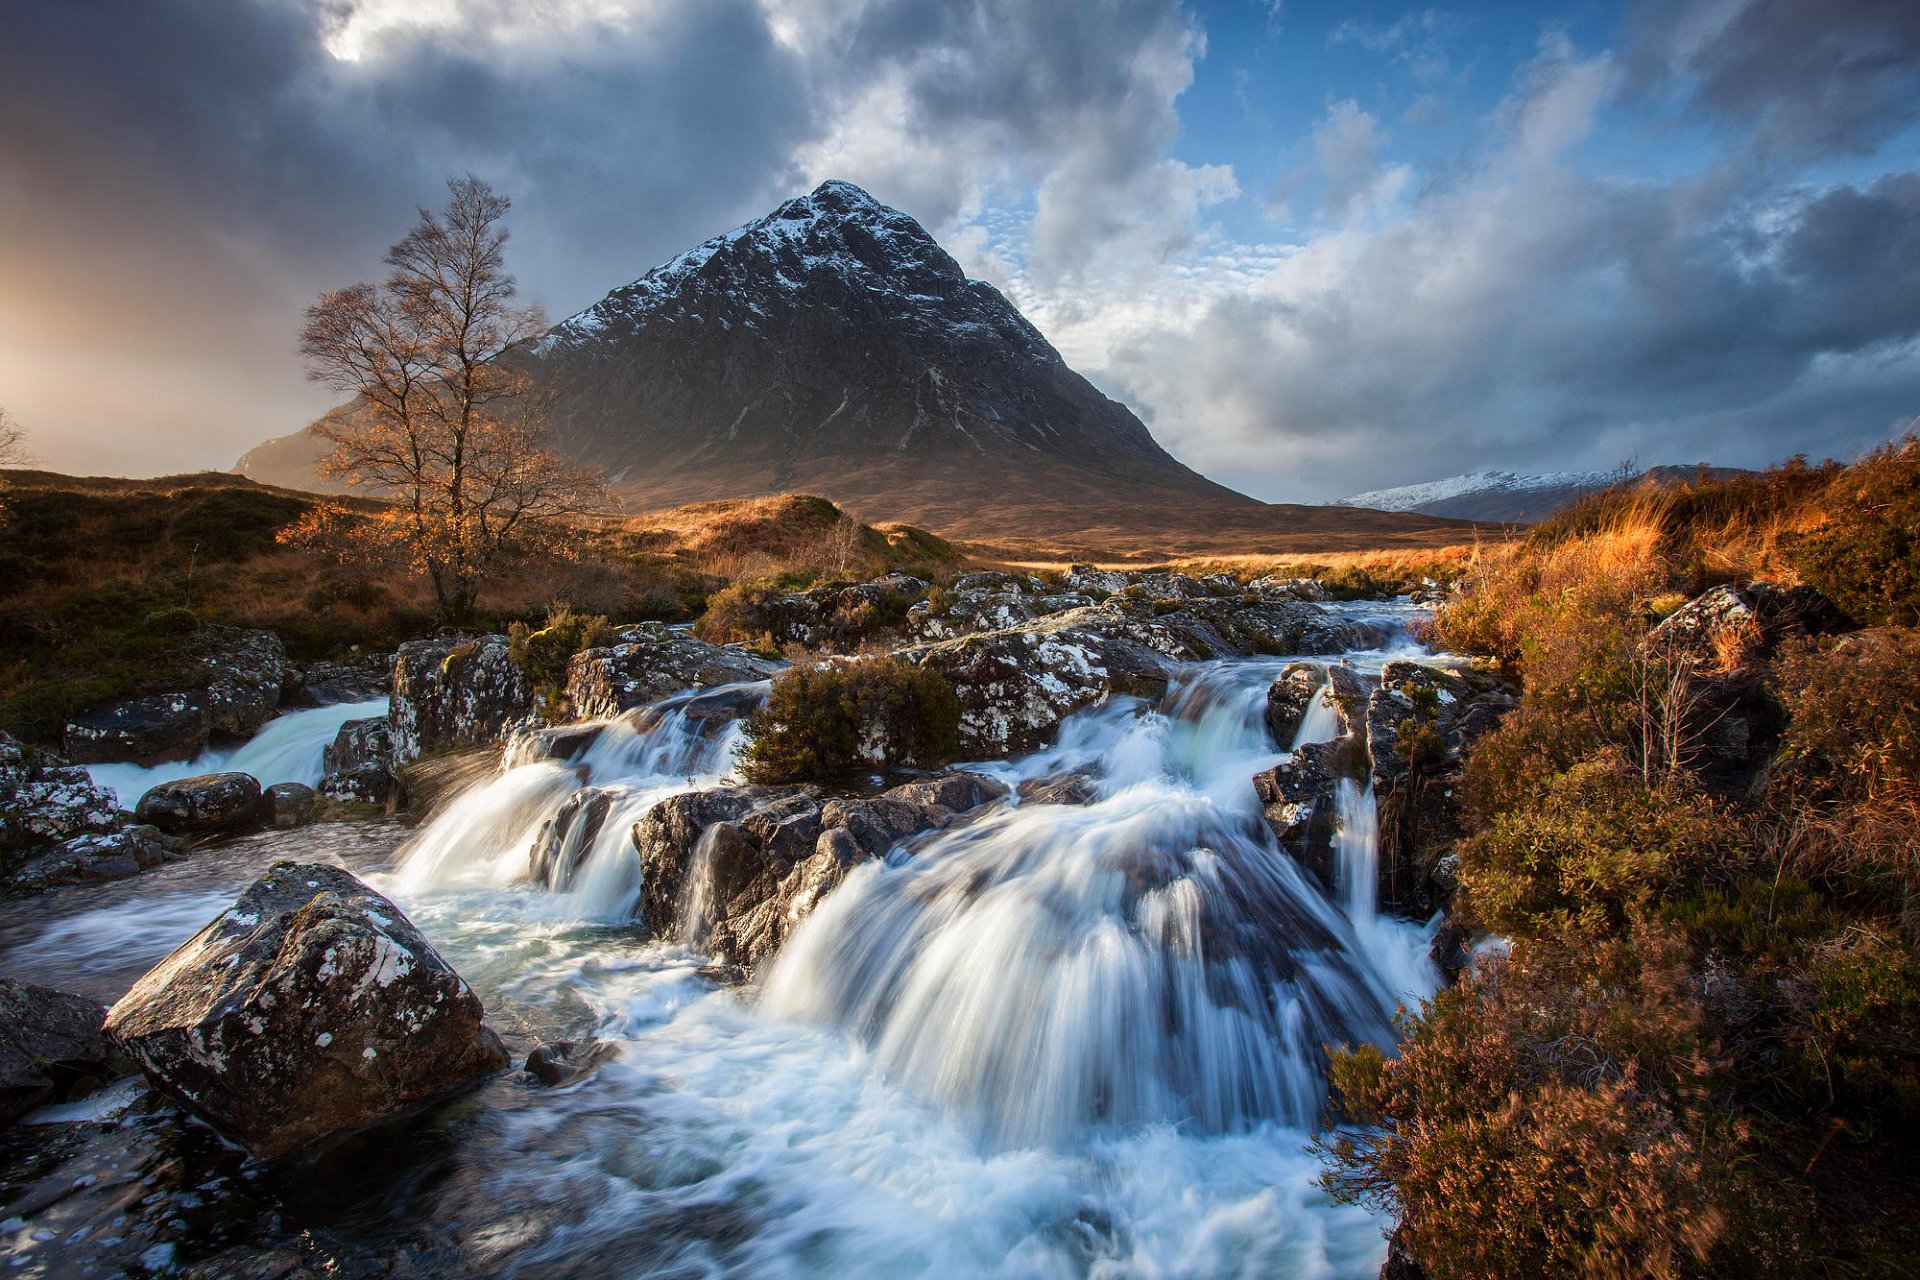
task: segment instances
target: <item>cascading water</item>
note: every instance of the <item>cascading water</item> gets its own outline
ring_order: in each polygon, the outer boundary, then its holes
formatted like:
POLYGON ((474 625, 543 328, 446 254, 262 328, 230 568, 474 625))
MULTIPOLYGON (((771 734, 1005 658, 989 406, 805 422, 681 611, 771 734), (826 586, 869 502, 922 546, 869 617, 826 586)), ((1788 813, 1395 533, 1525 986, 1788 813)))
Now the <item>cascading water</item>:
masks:
POLYGON ((316 786, 323 778, 323 749, 334 741, 341 726, 352 720, 386 715, 389 704, 385 698, 286 712, 267 722, 254 736, 238 746, 205 750, 188 760, 168 762, 149 767, 132 764, 99 764, 87 766, 92 781, 115 792, 123 806, 131 809, 146 791, 164 782, 215 772, 235 771, 252 774, 263 786, 292 781, 316 786))
POLYGON ((1068 1142, 1098 1132, 1163 1121, 1220 1133, 1265 1121, 1311 1125, 1323 1105, 1322 1044, 1390 1038, 1397 991, 1356 941, 1351 924, 1272 842, 1247 779, 1276 756, 1259 714, 1271 673, 1258 664, 1223 664, 1185 672, 1161 714, 1134 703, 1112 705, 1070 726, 1061 746, 1011 769, 1014 780, 1044 777, 1064 769, 1099 770, 1097 801, 1087 806, 1039 805, 1001 810, 858 872, 799 929, 767 974, 761 1008, 771 1015, 837 1026, 871 1044, 878 1067, 913 1093, 941 1103, 997 1143, 1068 1142))
MULTIPOLYGON (((717 988, 702 971, 703 877, 692 869, 675 939, 651 939, 630 924, 640 877, 630 824, 666 794, 725 781, 738 740, 737 714, 763 687, 682 696, 608 723, 560 760, 554 739, 519 742, 501 772, 457 797, 388 856, 375 831, 356 869, 397 901, 486 1000, 491 1018, 524 1049, 535 1039, 600 1037, 620 1052, 583 1083, 546 1091, 502 1078, 462 1105, 457 1141, 428 1140, 429 1177, 382 1183, 359 1221, 368 1240, 444 1240, 469 1273, 529 1276, 1371 1277, 1385 1249, 1377 1218, 1327 1201, 1305 1141, 1321 1105, 1321 1042, 1385 1037, 1395 1003, 1432 989, 1423 931, 1372 909, 1368 794, 1343 792, 1335 883, 1322 889, 1273 846, 1248 779, 1282 756, 1262 725, 1264 691, 1286 660, 1254 659, 1186 669, 1160 708, 1120 699, 1069 719, 1054 746, 1018 761, 977 765, 1013 783, 1077 772, 1094 778, 1093 804, 1001 803, 858 869, 803 923, 753 988, 717 988)), ((25 962, 72 953, 80 929, 161 955, 257 871, 268 849, 213 884, 226 849, 207 850, 128 894, 102 888, 91 909, 16 949, 25 962), (158 899, 174 871, 194 871, 176 910, 158 899), (133 920, 175 920, 174 937, 122 928, 133 920)), ((271 834, 272 856, 322 856, 317 829, 271 834)), ((1338 718, 1323 699, 1310 708, 1300 742, 1333 736, 1338 718)), ((1363 672, 1411 650, 1348 655, 1363 672)))

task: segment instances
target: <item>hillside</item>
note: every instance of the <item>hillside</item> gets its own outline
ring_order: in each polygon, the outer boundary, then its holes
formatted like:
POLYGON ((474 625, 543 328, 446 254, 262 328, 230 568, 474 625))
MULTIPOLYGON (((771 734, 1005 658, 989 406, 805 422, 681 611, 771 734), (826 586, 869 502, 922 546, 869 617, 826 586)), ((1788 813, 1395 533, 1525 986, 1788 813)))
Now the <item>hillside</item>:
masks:
MULTIPOLYGON (((605 472, 615 495, 632 511, 783 492, 819 493, 872 521, 908 521, 953 537, 1032 539, 1117 550, 1202 553, 1257 549, 1277 537, 1311 536, 1353 547, 1433 532, 1437 524, 1420 516, 1265 504, 1210 481, 1171 458, 1130 410, 1098 392, 993 286, 971 279, 916 221, 844 182, 829 182, 762 218, 691 249, 556 326, 527 358, 555 395, 555 433, 568 454, 605 472)), ((304 433, 267 442, 239 460, 237 471, 268 483, 315 489, 319 442, 304 433)))

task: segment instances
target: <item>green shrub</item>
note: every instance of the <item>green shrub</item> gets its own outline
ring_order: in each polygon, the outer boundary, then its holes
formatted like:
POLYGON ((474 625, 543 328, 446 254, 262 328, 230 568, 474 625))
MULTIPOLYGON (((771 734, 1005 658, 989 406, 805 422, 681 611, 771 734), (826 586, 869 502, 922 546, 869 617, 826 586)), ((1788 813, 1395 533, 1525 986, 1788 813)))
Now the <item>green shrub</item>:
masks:
POLYGON ((146 629, 158 635, 189 635, 200 627, 200 619, 192 609, 176 607, 149 612, 143 621, 146 629))
POLYGON ((770 604, 787 591, 776 582, 762 580, 732 584, 707 596, 704 611, 694 625, 695 636, 712 643, 757 643, 772 632, 775 620, 770 604))
POLYGON ((833 663, 800 663, 775 678, 767 703, 746 719, 742 771, 751 782, 780 783, 827 779, 863 768, 887 765, 939 768, 957 756, 960 708, 951 684, 940 673, 886 656, 833 663))
POLYGON ((510 657, 526 674, 536 690, 556 688, 565 684, 568 665, 573 656, 587 649, 602 647, 611 642, 615 629, 604 616, 575 614, 568 606, 560 606, 551 611, 542 627, 536 631, 523 622, 514 622, 508 627, 510 657))

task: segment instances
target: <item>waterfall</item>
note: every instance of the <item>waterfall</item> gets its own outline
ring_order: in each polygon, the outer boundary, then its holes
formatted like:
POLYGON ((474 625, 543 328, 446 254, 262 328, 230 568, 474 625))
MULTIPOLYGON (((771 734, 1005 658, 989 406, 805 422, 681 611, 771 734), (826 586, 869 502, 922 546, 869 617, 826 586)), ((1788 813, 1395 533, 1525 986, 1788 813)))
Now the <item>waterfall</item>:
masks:
POLYGON ((1372 922, 1377 914, 1379 842, 1378 816, 1372 788, 1344 778, 1338 782, 1336 802, 1335 861, 1342 906, 1348 918, 1356 924, 1372 922))
POLYGON ((1260 716, 1270 671, 1259 664, 1219 664, 1184 672, 1159 711, 1125 699, 1071 722, 1058 747, 1012 768, 1034 778, 1070 769, 1097 773, 1099 798, 1089 806, 1032 805, 1000 809, 856 872, 803 923, 767 972, 759 1006, 767 1015, 839 1027, 865 1041, 885 1075, 964 1118, 992 1142, 1053 1144, 1155 1121, 1227 1132, 1265 1121, 1312 1125, 1324 1101, 1322 1044, 1367 1039, 1389 1044, 1397 989, 1348 920, 1277 847, 1261 819, 1247 778, 1274 755, 1260 716))
POLYGON ((146 791, 164 782, 216 772, 245 772, 255 777, 263 787, 286 781, 316 785, 323 779, 323 750, 334 741, 341 726, 350 720, 387 715, 388 703, 385 698, 286 712, 267 722, 253 737, 235 746, 205 749, 189 760, 166 762, 149 767, 126 763, 95 764, 86 767, 94 782, 115 792, 122 806, 131 809, 146 791))
POLYGON ((622 922, 632 919, 641 888, 639 859, 629 836, 634 823, 665 796, 693 788, 717 785, 730 773, 741 741, 740 716, 766 696, 767 681, 689 691, 581 730, 592 739, 573 759, 530 759, 532 740, 510 743, 499 774, 455 797, 403 847, 397 882, 403 889, 499 888, 527 882, 544 857, 554 915, 567 920, 622 922))

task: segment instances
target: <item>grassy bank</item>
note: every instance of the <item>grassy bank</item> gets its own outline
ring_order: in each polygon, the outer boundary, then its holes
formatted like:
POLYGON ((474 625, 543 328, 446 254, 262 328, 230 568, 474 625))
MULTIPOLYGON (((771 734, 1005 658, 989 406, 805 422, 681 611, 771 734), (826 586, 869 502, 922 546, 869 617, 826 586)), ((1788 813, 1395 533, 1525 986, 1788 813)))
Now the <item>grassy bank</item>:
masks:
POLYGON ((1476 747, 1467 768, 1471 834, 1460 845, 1458 915, 1511 944, 1407 1021, 1397 1061, 1367 1049, 1334 1054, 1338 1104, 1350 1124, 1326 1139, 1332 1191, 1397 1212, 1413 1253, 1434 1277, 1920 1275, 1920 876, 1920 446, 1908 441, 1848 467, 1793 465, 1741 481, 1598 494, 1466 566, 1462 594, 1437 616, 1438 643, 1508 663, 1525 682, 1524 703, 1476 747), (1755 583, 1749 613, 1681 611, 1704 590, 1755 583))

